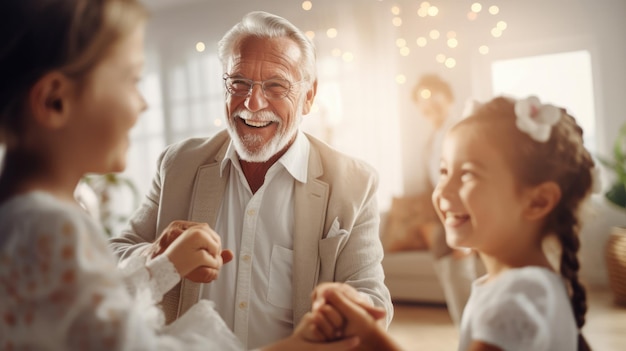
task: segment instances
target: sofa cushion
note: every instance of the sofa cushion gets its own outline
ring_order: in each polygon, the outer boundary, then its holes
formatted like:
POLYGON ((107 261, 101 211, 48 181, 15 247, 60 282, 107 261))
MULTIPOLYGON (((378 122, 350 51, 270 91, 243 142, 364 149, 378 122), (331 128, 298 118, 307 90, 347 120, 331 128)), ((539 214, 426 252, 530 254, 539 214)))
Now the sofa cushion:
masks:
POLYGON ((403 276, 409 276, 419 280, 419 277, 428 276, 437 277, 433 267, 433 255, 428 251, 402 251, 404 252, 386 253, 382 262, 384 270, 387 276, 394 276, 398 277, 403 276))
POLYGON ((440 224, 432 205, 430 195, 426 194, 398 197, 393 197, 391 207, 385 218, 384 223, 381 222, 382 232, 381 239, 385 252, 392 252, 418 250, 428 250, 428 239, 432 237, 432 233, 437 230, 440 224))

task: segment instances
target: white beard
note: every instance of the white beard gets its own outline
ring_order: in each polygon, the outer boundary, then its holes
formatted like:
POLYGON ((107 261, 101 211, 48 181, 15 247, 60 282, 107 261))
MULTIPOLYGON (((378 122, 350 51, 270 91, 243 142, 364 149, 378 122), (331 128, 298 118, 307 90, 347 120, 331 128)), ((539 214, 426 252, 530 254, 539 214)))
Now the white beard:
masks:
MULTIPOLYGON (((301 111, 296 114, 296 118, 289 126, 285 126, 282 119, 272 112, 264 110, 257 112, 252 112, 244 108, 241 108, 234 111, 228 118, 227 129, 233 141, 236 151, 241 159, 248 162, 266 162, 273 156, 285 148, 289 142, 293 139, 297 132, 302 119, 301 111), (263 139, 260 136, 252 134, 248 134, 241 137, 238 133, 236 127, 235 118, 241 118, 245 120, 252 119, 256 121, 263 121, 277 123, 278 125, 276 133, 269 142, 262 146, 263 139)), ((300 111, 302 106, 298 106, 298 111, 300 111)))

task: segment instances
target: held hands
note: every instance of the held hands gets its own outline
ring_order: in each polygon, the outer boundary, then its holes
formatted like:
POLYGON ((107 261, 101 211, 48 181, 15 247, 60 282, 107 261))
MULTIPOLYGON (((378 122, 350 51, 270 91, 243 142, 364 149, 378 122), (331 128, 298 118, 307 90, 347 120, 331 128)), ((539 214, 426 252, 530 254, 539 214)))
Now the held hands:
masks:
POLYGON ((355 350, 364 351, 377 351, 381 350, 394 351, 401 351, 402 349, 386 332, 382 318, 384 317, 384 310, 371 306, 365 308, 360 304, 349 297, 344 293, 338 290, 330 290, 324 293, 326 304, 333 306, 345 319, 342 337, 347 338, 359 337, 360 343, 355 350))
POLYGON ((301 324, 296 331, 305 339, 318 342, 335 340, 357 336, 363 341, 373 329, 383 329, 381 323, 386 314, 384 309, 373 306, 369 300, 349 285, 344 283, 321 283, 314 291, 312 295, 313 305, 312 312, 306 315, 301 324))
POLYGON ((181 276, 195 282, 208 283, 218 278, 220 266, 232 260, 234 254, 229 250, 221 250, 221 238, 207 224, 187 221, 173 221, 162 233, 160 237, 154 242, 147 252, 148 257, 153 258, 164 253, 176 268, 181 276))
MULTIPOLYGON (((359 340, 357 337, 347 338, 342 340, 331 342, 322 343, 305 340, 301 335, 297 328, 292 335, 266 347, 261 348, 260 351, 289 351, 293 350, 302 351, 339 351, 352 350, 359 345, 359 340)), ((304 318, 298 326, 308 325, 304 318)))

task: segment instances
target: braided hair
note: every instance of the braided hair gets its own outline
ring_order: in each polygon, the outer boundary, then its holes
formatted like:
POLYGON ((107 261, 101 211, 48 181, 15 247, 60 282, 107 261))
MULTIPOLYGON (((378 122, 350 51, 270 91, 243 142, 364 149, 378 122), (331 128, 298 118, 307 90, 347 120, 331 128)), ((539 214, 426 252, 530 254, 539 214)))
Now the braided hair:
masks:
MULTIPOLYGON (((560 274, 566 279, 573 312, 579 330, 584 326, 587 307, 586 292, 578 276, 580 265, 577 255, 580 247, 579 231, 581 226, 579 215, 580 206, 590 193, 593 185, 593 175, 594 162, 590 154, 583 145, 583 130, 563 108, 558 122, 552 126, 549 139, 545 142, 538 142, 516 127, 515 101, 504 97, 498 97, 478 108, 471 117, 484 120, 499 131, 493 134, 493 138, 499 138, 500 145, 511 145, 502 149, 516 176, 519 186, 533 186, 548 181, 556 182, 561 190, 561 198, 544 222, 543 235, 555 234, 563 248, 560 264, 560 274)), ((578 351, 590 350, 589 346, 580 332, 578 351)))

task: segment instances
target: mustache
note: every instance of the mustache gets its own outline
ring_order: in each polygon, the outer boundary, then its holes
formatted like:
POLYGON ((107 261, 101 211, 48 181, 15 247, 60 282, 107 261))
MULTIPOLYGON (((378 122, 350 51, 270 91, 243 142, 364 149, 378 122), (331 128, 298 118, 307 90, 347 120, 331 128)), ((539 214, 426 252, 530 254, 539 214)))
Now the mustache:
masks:
POLYGON ((263 122, 280 122, 282 121, 273 111, 263 110, 255 112, 249 111, 250 110, 240 108, 234 111, 233 115, 241 118, 245 120, 251 120, 263 122))

